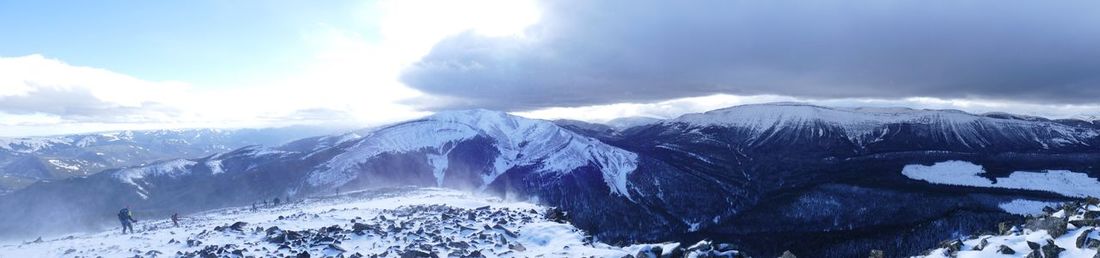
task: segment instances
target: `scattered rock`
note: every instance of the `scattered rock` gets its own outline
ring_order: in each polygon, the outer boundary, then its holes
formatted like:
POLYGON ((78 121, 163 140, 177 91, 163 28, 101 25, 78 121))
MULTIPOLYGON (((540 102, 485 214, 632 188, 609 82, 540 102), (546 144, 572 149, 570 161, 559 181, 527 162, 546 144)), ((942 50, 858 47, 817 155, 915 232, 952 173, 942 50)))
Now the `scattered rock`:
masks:
POLYGON ((1000 245, 997 252, 1001 254, 1011 255, 1016 253, 1016 251, 1009 247, 1005 245, 1000 245))
POLYGON ((1045 217, 1041 218, 1028 221, 1024 227, 1033 231, 1046 230, 1051 236, 1055 238, 1059 237, 1063 235, 1067 232, 1067 223, 1064 219, 1060 218, 1050 217, 1045 217))

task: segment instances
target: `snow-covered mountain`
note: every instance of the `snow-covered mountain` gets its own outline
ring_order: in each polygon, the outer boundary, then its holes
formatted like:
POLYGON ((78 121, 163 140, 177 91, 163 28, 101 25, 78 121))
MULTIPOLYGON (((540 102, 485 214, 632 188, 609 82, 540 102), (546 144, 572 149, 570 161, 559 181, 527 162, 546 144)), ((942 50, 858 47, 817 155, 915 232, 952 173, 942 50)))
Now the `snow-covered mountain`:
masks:
POLYGON ((298 199, 320 194, 399 185, 454 188, 562 208, 568 213, 572 224, 604 242, 621 244, 664 241, 693 242, 706 238, 739 243, 742 250, 755 256, 777 256, 787 250, 816 257, 852 257, 879 248, 888 256, 915 255, 938 244, 936 240, 988 230, 998 222, 1021 218, 1016 203, 1067 201, 1094 192, 1086 188, 1100 177, 1100 129, 1082 120, 1052 120, 1000 114, 977 115, 957 111, 886 108, 834 108, 788 103, 739 106, 621 129, 570 121, 533 120, 488 110, 453 111, 383 127, 348 134, 308 138, 273 148, 249 147, 199 158, 171 160, 114 170, 87 177, 36 184, 0 199, 0 207, 22 207, 15 211, 0 213, 0 233, 19 234, 93 228, 112 221, 99 215, 127 203, 160 217, 172 210, 190 212, 244 204, 277 197, 298 199), (965 164, 965 172, 941 164, 965 164), (962 184, 947 177, 964 176, 962 184), (34 218, 37 223, 23 223, 22 218, 34 218), (1039 178, 1044 185, 1028 185, 1039 178), (1073 191, 1051 189, 1073 187, 1073 191))
POLYGON ((955 110, 920 110, 905 108, 836 108, 816 106, 798 103, 771 103, 739 106, 696 114, 689 114, 661 123, 665 126, 685 128, 722 127, 739 129, 745 136, 742 146, 762 145, 769 141, 792 141, 798 138, 837 138, 845 140, 861 148, 891 148, 897 144, 904 144, 901 148, 921 147, 915 142, 896 143, 890 140, 901 137, 917 138, 926 146, 940 146, 944 149, 963 150, 993 150, 1000 151, 1050 149, 1057 150, 1086 150, 1100 144, 1097 140, 1100 133, 1094 128, 1083 128, 1040 118, 1002 114, 977 115, 955 110))
POLYGON ((8 184, 0 183, 0 194, 17 189, 39 180, 53 180, 90 175, 109 168, 147 164, 158 160, 182 158, 194 158, 231 150, 250 145, 277 145, 304 137, 331 133, 335 130, 313 127, 289 127, 285 128, 250 129, 193 129, 110 132, 55 136, 11 138, 0 138, 0 176, 8 180, 8 184))
POLYGON ((617 257, 632 255, 637 257, 726 255, 731 256, 739 253, 728 245, 703 242, 689 245, 677 243, 645 244, 618 247, 594 241, 583 231, 561 220, 556 210, 530 203, 505 201, 495 198, 472 195, 454 190, 429 188, 425 189, 385 189, 298 200, 277 206, 233 207, 183 215, 178 227, 165 218, 139 216, 136 234, 126 235, 113 230, 84 234, 70 234, 66 237, 27 239, 22 241, 0 242, 0 257, 66 257, 70 256, 141 257, 171 256, 194 257, 295 257, 307 255, 314 257, 617 257))

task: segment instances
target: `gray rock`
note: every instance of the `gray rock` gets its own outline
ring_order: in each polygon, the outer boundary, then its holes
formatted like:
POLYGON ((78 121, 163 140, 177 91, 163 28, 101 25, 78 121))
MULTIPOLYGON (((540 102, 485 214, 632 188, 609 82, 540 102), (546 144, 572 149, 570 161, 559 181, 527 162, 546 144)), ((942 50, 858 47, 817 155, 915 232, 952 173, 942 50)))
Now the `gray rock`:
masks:
POLYGON ((1067 232, 1067 222, 1061 218, 1047 217, 1031 220, 1030 220, 1025 224, 1025 228, 1035 231, 1042 230, 1046 230, 1051 236, 1055 238, 1059 237, 1063 235, 1067 232))
POLYGON ((1011 255, 1016 253, 1016 251, 1009 247, 1005 245, 1000 245, 997 252, 1003 254, 1011 255))
POLYGON ((1083 248, 1089 238, 1089 234, 1094 230, 1092 229, 1086 229, 1076 238, 1075 245, 1078 248, 1083 248))

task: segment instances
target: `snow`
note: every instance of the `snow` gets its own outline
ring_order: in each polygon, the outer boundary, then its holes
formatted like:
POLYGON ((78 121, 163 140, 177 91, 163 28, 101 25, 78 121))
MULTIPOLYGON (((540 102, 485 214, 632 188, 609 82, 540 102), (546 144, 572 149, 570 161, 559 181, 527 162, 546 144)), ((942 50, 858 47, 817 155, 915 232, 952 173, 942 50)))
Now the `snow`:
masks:
MULTIPOLYGON (((0 257, 43 257, 82 256, 129 257, 155 250, 172 257, 177 251, 194 252, 210 245, 234 244, 245 248, 245 254, 260 257, 271 255, 265 250, 276 250, 278 245, 264 241, 264 232, 253 233, 252 228, 268 228, 274 226, 284 230, 305 230, 338 225, 343 228, 351 228, 353 219, 367 221, 397 209, 419 205, 442 205, 462 209, 475 209, 486 206, 491 211, 533 212, 546 209, 534 204, 522 202, 508 202, 492 197, 485 197, 455 190, 432 188, 395 190, 391 192, 371 191, 300 200, 289 205, 265 207, 253 212, 249 207, 228 208, 182 216, 180 227, 176 228, 167 219, 137 218, 137 234, 123 235, 113 229, 103 232, 44 238, 41 243, 0 242, 0 257), (216 226, 229 225, 239 221, 248 223, 245 232, 211 230, 216 226), (188 238, 204 242, 199 246, 190 247, 185 243, 188 238)), ((542 214, 533 214, 532 219, 517 219, 503 224, 505 229, 517 235, 508 243, 518 243, 526 247, 525 251, 509 251, 508 247, 485 245, 466 230, 442 231, 442 238, 464 241, 484 250, 483 254, 489 257, 619 257, 656 246, 669 250, 680 244, 670 243, 652 245, 640 244, 623 247, 616 247, 601 243, 586 243, 586 234, 572 225, 543 220, 542 214)), ((345 256, 358 252, 368 255, 382 253, 391 247, 422 243, 426 238, 411 229, 390 237, 351 234, 338 245, 347 250, 345 256)), ((414 213, 405 217, 391 216, 391 220, 414 222, 415 218, 434 215, 414 213)), ((330 255, 336 254, 321 247, 312 247, 307 250, 316 257, 326 253, 330 255)), ((473 220, 459 223, 490 225, 497 222, 473 220)), ((446 257, 446 248, 434 248, 438 255, 446 257)), ((412 227, 428 227, 428 224, 408 223, 412 227)), ((272 251, 284 256, 294 254, 284 251, 272 251)), ((442 229, 459 225, 433 225, 442 229)), ((388 257, 397 257, 398 253, 390 252, 388 257)))
POLYGON ((1100 180, 1088 176, 1087 174, 1063 170, 1047 170, 1043 172, 1015 171, 1005 178, 996 178, 996 182, 987 178, 978 176, 986 171, 980 166, 966 161, 945 161, 928 166, 917 164, 908 165, 903 168, 902 174, 912 179, 926 181, 930 183, 979 187, 1015 189, 1045 191, 1059 194, 1070 197, 1079 197, 1100 196, 1100 180))
POLYGON ((637 154, 607 145, 595 139, 579 135, 546 121, 529 119, 510 115, 506 113, 486 110, 466 110, 443 112, 421 119, 402 123, 371 132, 360 139, 352 146, 310 174, 307 182, 314 186, 339 186, 357 178, 360 164, 382 153, 406 153, 416 151, 427 151, 436 181, 441 183, 447 166, 446 155, 458 143, 478 137, 484 137, 492 140, 495 147, 500 154, 493 162, 494 170, 483 172, 483 185, 487 185, 509 169, 522 166, 535 166, 543 173, 569 173, 580 167, 592 164, 604 172, 603 177, 612 193, 630 198, 627 176, 637 168, 637 154))
MULTIPOLYGON (((1077 237, 1081 235, 1086 229, 1094 229, 1090 234, 1094 238, 1100 238, 1096 231, 1096 227, 1085 227, 1077 229, 1070 229, 1066 234, 1056 238, 1051 237, 1045 230, 1034 231, 1026 230, 1020 235, 1012 234, 1008 235, 990 236, 989 235, 963 241, 963 245, 961 249, 955 257, 962 258, 1007 257, 1026 257, 1031 250, 1027 243, 1029 241, 1046 245, 1047 240, 1053 240, 1056 245, 1067 250, 1060 252, 1058 257, 1067 258, 1091 258, 1097 254, 1097 250, 1086 248, 1077 248, 1075 242, 1077 237), (1001 254, 997 252, 999 245, 1004 245, 1014 250, 1016 253, 1012 255, 1001 254), (982 239, 988 241, 987 247, 982 250, 972 250, 975 246, 979 245, 982 239)), ((932 251, 929 255, 920 257, 946 257, 944 248, 940 248, 932 251)))
POLYGON ((204 163, 210 170, 212 175, 213 174, 220 174, 225 172, 223 168, 222 167, 222 161, 220 160, 210 160, 204 163))
POLYGON ((660 123, 663 119, 651 117, 638 116, 634 117, 625 117, 613 119, 606 122, 605 124, 617 130, 622 130, 634 127, 653 124, 660 123))
POLYGON ((65 137, 26 137, 24 138, 0 138, 0 149, 22 153, 33 153, 50 147, 56 145, 65 145, 72 144, 72 140, 65 137))
POLYGON ((136 180, 146 179, 145 177, 167 176, 174 177, 189 174, 191 170, 187 168, 195 165, 198 162, 182 159, 178 159, 155 163, 145 166, 123 169, 113 172, 114 177, 124 183, 125 183, 140 187, 136 180))
POLYGON ((912 123, 925 124, 944 129, 954 135, 944 135, 945 138, 954 138, 967 145, 977 144, 982 145, 990 143, 979 131, 995 128, 1003 132, 1021 133, 1023 138, 1033 140, 1040 144, 1055 146, 1074 144, 1088 144, 1089 140, 1100 135, 1100 132, 1093 130, 1078 130, 1074 127, 1045 120, 995 118, 971 114, 956 110, 923 110, 904 108, 844 108, 824 107, 798 103, 769 103, 738 106, 695 114, 687 114, 677 118, 664 121, 665 124, 685 124, 702 127, 711 126, 728 126, 744 128, 758 134, 766 132, 774 127, 810 127, 820 124, 834 126, 844 131, 845 135, 854 142, 866 142, 873 141, 877 135, 884 135, 885 125, 899 123, 912 123))
POLYGON ((73 164, 69 164, 63 161, 55 159, 48 159, 47 162, 57 167, 69 170, 74 170, 72 171, 79 170, 81 166, 73 164))
POLYGON ((1043 213, 1043 208, 1048 207, 1055 207, 1059 204, 1056 202, 1049 202, 1020 199, 1016 199, 1009 202, 1005 202, 998 205, 1002 210, 1008 213, 1026 216, 1027 215, 1035 215, 1043 213))

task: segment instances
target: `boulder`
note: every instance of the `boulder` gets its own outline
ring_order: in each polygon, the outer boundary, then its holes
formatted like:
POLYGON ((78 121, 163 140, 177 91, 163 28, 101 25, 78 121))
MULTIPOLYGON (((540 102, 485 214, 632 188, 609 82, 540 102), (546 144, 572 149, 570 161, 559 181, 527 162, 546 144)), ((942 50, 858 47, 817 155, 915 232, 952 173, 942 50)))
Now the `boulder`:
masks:
POLYGON ((1026 241, 1027 244, 1031 250, 1038 250, 1041 246, 1039 243, 1028 241, 1026 241))
POLYGON ((248 223, 247 222, 243 222, 237 221, 239 222, 236 222, 230 226, 229 227, 230 229, 243 232, 248 223))
POLYGON ((1063 235, 1067 232, 1067 223, 1063 218, 1046 217, 1037 219, 1030 220, 1025 224, 1025 228, 1029 229, 1033 231, 1046 230, 1052 237, 1056 238, 1063 235))
POLYGON ((1066 249, 1060 247, 1055 244, 1052 240, 1048 240, 1048 241, 1047 245, 1042 246, 1041 251, 1043 255, 1043 257, 1048 258, 1055 258, 1059 257, 1059 253, 1066 250, 1066 249))
POLYGON ((1086 229, 1076 238, 1075 245, 1078 248, 1083 248, 1085 245, 1088 239, 1090 239, 1089 236, 1093 229, 1086 229))
POLYGON ((1000 245, 997 252, 1001 254, 1011 255, 1016 254, 1016 251, 1009 247, 1005 245, 1000 245))
POLYGON ((796 258, 798 257, 791 252, 792 251, 787 250, 786 252, 785 250, 779 258, 796 258))

